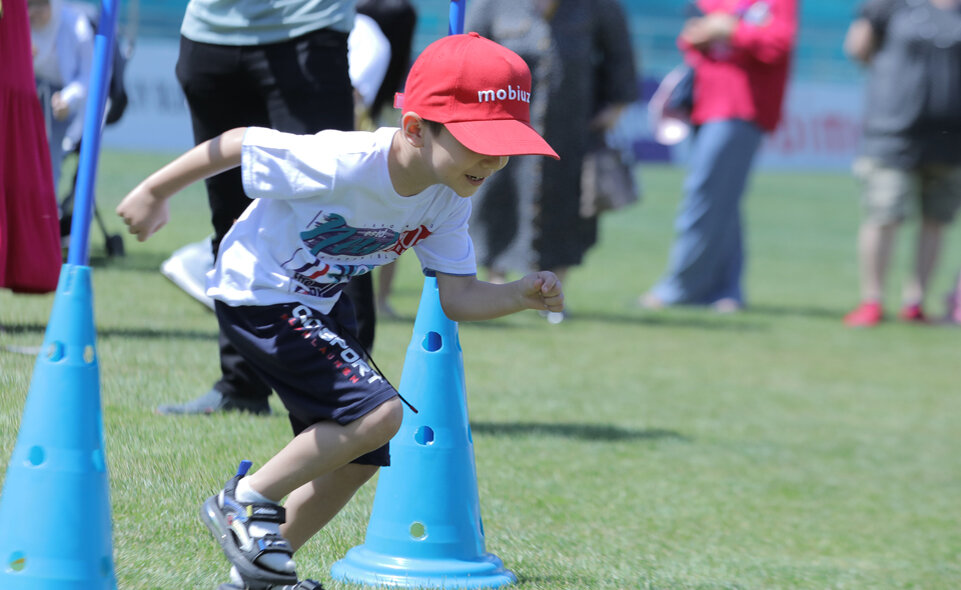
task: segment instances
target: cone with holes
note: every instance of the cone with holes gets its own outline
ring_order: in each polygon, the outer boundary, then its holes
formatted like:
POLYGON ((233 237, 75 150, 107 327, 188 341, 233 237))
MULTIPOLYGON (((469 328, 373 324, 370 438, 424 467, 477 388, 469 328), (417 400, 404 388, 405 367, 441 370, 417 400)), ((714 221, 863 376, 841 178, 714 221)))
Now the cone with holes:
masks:
POLYGON ((400 430, 391 442, 391 466, 380 470, 373 508, 364 544, 353 548, 332 567, 331 575, 336 579, 375 586, 414 588, 482 588, 503 586, 516 582, 515 574, 505 569, 499 558, 485 551, 484 532, 480 512, 472 440, 468 420, 462 358, 456 324, 445 316, 440 305, 436 279, 427 278, 425 284, 403 370, 399 391, 419 412, 415 414, 408 409, 400 430))
POLYGON ((18 437, 6 473, 0 503, 0 586, 5 590, 111 590, 116 588, 112 550, 110 503, 103 435, 98 363, 95 344, 90 267, 67 264, 63 265, 42 349, 38 355, 20 426, 18 437))

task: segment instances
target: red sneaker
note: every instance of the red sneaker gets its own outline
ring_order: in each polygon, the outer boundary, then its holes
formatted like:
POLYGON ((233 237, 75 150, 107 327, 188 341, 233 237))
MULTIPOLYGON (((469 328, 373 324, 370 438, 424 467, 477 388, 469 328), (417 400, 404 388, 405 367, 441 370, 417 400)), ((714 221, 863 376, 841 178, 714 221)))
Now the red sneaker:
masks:
POLYGON ((928 320, 920 304, 909 304, 911 305, 906 305, 900 310, 899 319, 906 322, 921 323, 927 323, 928 320))
POLYGON ((862 302, 856 309, 844 316, 843 322, 846 326, 853 327, 871 327, 876 325, 882 321, 883 317, 883 310, 880 302, 862 302))

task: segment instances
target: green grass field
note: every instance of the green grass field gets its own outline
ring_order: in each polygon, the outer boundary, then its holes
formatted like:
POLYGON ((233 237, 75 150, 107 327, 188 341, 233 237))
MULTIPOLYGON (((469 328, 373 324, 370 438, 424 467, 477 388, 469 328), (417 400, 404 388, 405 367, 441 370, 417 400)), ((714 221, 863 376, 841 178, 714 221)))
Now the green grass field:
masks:
MULTIPOLYGON (((857 300, 854 238, 859 218, 853 181, 846 174, 766 173, 756 175, 747 201, 749 310, 731 316, 698 309, 640 310, 634 300, 664 269, 682 172, 668 167, 644 167, 640 172, 646 193, 640 206, 604 218, 600 243, 567 283, 570 320, 553 327, 533 312, 459 327, 487 550, 501 557, 524 590, 722 589, 961 589, 961 396, 958 355, 961 330, 945 326, 910 326, 891 321, 874 330, 845 330, 839 319, 857 300)), ((275 416, 159 417, 152 412, 158 403, 187 400, 207 390, 218 374, 215 318, 159 274, 158 267, 173 249, 209 233, 208 211, 201 187, 193 187, 174 200, 171 224, 145 244, 125 236, 126 258, 105 259, 100 231, 91 230, 94 301, 111 493, 116 572, 120 589, 212 588, 226 579, 227 561, 196 515, 200 503, 223 484, 242 457, 260 464, 289 439, 288 424, 275 397, 275 416)), ((0 459, 5 466, 13 448, 36 357, 9 351, 41 344, 53 297, 0 294, 0 459)), ((356 588, 329 580, 329 567, 363 539, 376 486, 366 486, 338 518, 298 554, 299 572, 337 590, 356 588)), ((399 383, 423 282, 415 256, 401 260, 394 305, 408 319, 379 323, 374 357, 394 383, 399 383)), ((101 156, 98 197, 110 231, 119 232, 122 224, 111 212, 123 194, 164 161, 164 157, 108 152, 101 156)), ((961 241, 951 234, 927 307, 938 317, 961 261, 961 241)), ((905 228, 890 279, 889 314, 894 312, 915 229, 905 228)))

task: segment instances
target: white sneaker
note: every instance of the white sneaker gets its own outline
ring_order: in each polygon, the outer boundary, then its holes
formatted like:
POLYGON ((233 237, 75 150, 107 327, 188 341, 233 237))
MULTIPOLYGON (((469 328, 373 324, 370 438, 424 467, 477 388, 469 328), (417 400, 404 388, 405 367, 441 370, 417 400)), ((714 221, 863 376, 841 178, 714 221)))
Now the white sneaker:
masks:
POLYGON ((201 241, 185 245, 177 250, 166 260, 160 266, 161 273, 189 295, 210 309, 214 309, 213 300, 206 295, 206 273, 213 268, 214 260, 211 248, 211 238, 209 237, 201 241))

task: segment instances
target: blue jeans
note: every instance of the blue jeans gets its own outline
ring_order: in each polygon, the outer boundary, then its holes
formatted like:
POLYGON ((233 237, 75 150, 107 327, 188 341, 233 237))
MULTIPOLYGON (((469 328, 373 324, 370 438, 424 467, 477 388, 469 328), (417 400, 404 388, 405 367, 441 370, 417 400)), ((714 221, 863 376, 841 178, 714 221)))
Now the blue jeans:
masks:
POLYGON ((741 282, 744 265, 744 255, 740 203, 745 190, 752 163, 763 138, 763 131, 753 123, 741 120, 723 120, 704 124, 698 130, 694 139, 690 156, 689 169, 684 185, 685 194, 675 222, 676 239, 671 251, 668 270, 650 292, 666 304, 685 304, 708 305, 723 299, 732 299, 740 304, 745 303, 741 282))

